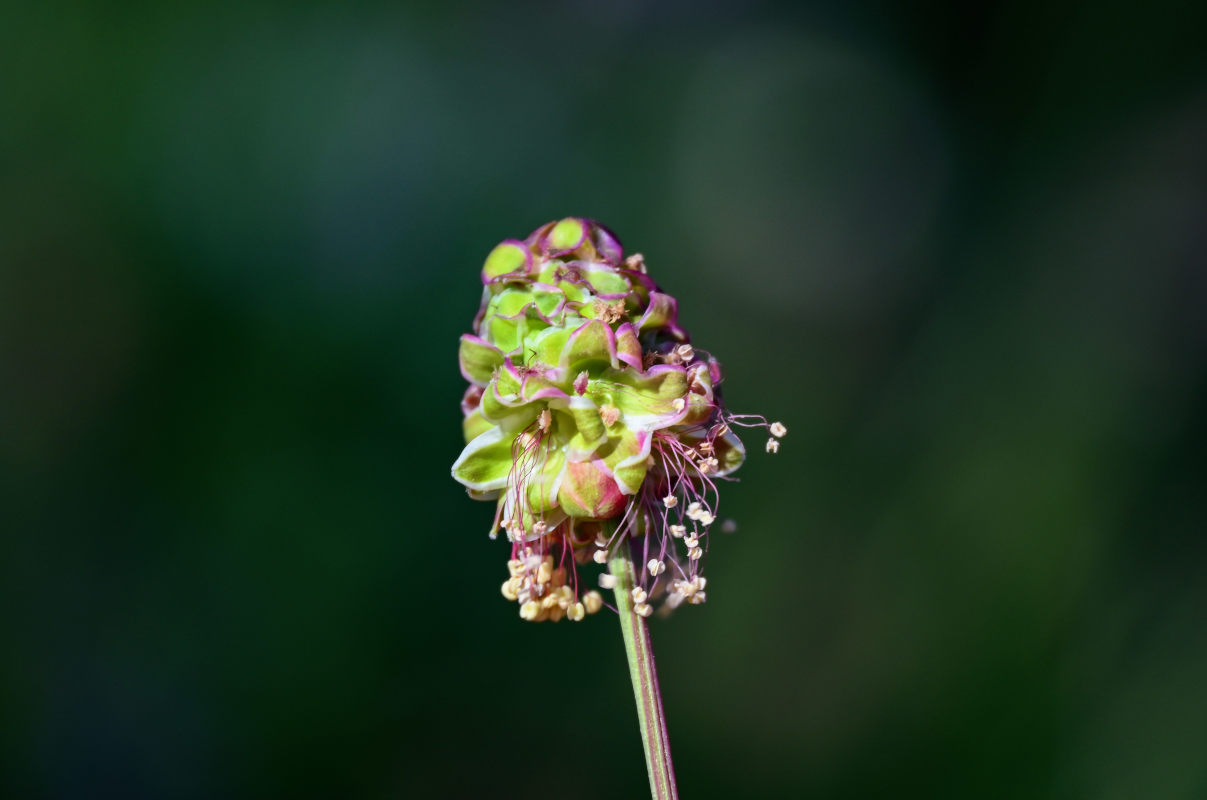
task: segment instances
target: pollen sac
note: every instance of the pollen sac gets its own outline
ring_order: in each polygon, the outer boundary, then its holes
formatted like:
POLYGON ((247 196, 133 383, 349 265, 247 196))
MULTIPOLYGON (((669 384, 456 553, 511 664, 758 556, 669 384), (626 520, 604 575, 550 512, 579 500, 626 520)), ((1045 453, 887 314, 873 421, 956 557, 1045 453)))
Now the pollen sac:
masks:
MULTIPOLYGON (((598 610, 602 602, 597 592, 579 593, 579 568, 627 551, 648 569, 639 571, 642 608, 687 597, 656 577, 667 570, 689 583, 699 577, 698 546, 684 547, 685 526, 708 527, 718 509, 717 484, 741 465, 747 452, 732 428, 768 426, 728 412, 720 401, 721 366, 707 352, 694 347, 678 320, 678 302, 655 282, 641 254, 626 255, 617 236, 595 221, 572 217, 544 224, 524 239, 506 239, 489 252, 481 269, 482 303, 471 330, 460 338, 459 369, 469 385, 461 401, 465 445, 451 472, 473 498, 497 503, 492 539, 501 528, 512 546, 503 596, 519 604, 521 618, 534 621, 582 618, 598 610)), ((771 434, 781 437, 785 429, 777 422, 771 434)))

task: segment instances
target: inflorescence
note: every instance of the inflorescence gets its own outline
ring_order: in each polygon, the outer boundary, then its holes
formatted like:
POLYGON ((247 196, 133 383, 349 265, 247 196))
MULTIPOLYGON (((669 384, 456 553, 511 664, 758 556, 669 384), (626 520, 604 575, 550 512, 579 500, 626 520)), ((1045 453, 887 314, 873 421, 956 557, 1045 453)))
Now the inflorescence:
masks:
MULTIPOLYGON (((721 367, 709 353, 695 348, 677 321, 677 302, 651 280, 641 254, 625 255, 612 232, 590 220, 568 218, 541 226, 523 241, 505 240, 489 254, 482 271, 484 296, 473 329, 460 340, 460 371, 470 383, 462 401, 466 446, 453 466, 453 475, 477 499, 498 501, 491 539, 502 529, 512 546, 503 596, 519 604, 521 618, 532 621, 580 620, 605 605, 598 590, 583 591, 578 565, 604 564, 623 547, 636 564, 632 597, 636 613, 649 617, 656 603, 667 609, 705 602, 707 581, 700 572, 715 524, 720 528, 718 485, 744 462, 745 449, 733 428, 766 428, 766 452, 776 453, 787 428, 757 415, 731 415, 720 402, 721 367)), ((598 577, 601 588, 615 588, 616 577, 605 572, 598 577)))

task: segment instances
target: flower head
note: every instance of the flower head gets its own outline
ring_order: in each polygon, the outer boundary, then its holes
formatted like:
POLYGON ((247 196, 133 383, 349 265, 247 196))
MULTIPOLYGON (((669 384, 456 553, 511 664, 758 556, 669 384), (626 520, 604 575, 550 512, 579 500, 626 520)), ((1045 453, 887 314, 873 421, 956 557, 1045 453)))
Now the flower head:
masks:
POLYGON ((625 257, 618 239, 601 224, 569 217, 540 227, 524 240, 505 240, 490 252, 482 269, 483 301, 472 331, 460 340, 460 367, 469 384, 462 402, 466 446, 454 464, 452 474, 477 499, 498 501, 491 538, 503 530, 511 544, 510 577, 501 590, 527 620, 580 619, 602 607, 598 592, 581 592, 577 565, 604 562, 619 548, 627 548, 639 567, 642 610, 704 601, 701 565, 719 509, 718 483, 742 465, 746 452, 732 427, 765 427, 777 438, 786 430, 757 416, 729 414, 720 400, 721 367, 709 354, 694 348, 677 320, 677 302, 650 278, 641 254, 625 257))

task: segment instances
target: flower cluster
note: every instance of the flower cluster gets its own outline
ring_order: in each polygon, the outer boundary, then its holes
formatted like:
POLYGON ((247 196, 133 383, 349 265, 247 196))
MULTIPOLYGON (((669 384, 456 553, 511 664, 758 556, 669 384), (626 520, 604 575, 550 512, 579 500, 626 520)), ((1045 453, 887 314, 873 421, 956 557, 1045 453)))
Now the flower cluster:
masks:
MULTIPOLYGON (((677 320, 677 302, 650 279, 641 254, 626 256, 612 232, 590 220, 568 218, 541 226, 523 241, 505 240, 488 255, 482 271, 483 301, 472 330, 460 340, 460 367, 469 385, 462 402, 465 447, 451 470, 474 498, 498 501, 491 539, 502 529, 513 546, 503 596, 518 603, 524 620, 579 620, 604 605, 599 592, 581 590, 578 564, 604 563, 622 547, 638 562, 633 598, 637 612, 648 617, 657 601, 667 607, 704 602, 706 581, 700 569, 719 510, 718 482, 740 467, 746 453, 734 427, 768 428, 767 452, 775 452, 786 429, 759 416, 728 414, 720 399, 721 366, 707 353, 693 347, 677 320)), ((615 577, 604 573, 599 580, 604 589, 615 585, 615 577)))

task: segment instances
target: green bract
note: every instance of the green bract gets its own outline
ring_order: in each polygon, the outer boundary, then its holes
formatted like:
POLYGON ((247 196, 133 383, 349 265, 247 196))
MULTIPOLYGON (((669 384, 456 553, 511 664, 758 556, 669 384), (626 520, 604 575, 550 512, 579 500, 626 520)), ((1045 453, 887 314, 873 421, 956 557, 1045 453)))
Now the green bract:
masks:
POLYGON ((465 447, 453 466, 453 475, 475 498, 498 500, 493 537, 501 526, 512 543, 511 579, 502 587, 505 595, 520 602, 525 619, 578 619, 598 606, 598 593, 579 594, 575 563, 603 556, 617 545, 640 549, 649 597, 667 595, 669 605, 705 597, 697 568, 716 509, 716 479, 740 467, 745 451, 730 425, 767 425, 762 418, 733 417, 725 412, 717 394, 720 364, 694 350, 677 322, 677 302, 650 279, 640 254, 625 259, 619 241, 605 227, 588 220, 569 218, 542 226, 524 241, 506 240, 490 251, 482 270, 483 301, 472 332, 461 337, 460 370, 470 384, 463 400, 465 447))

